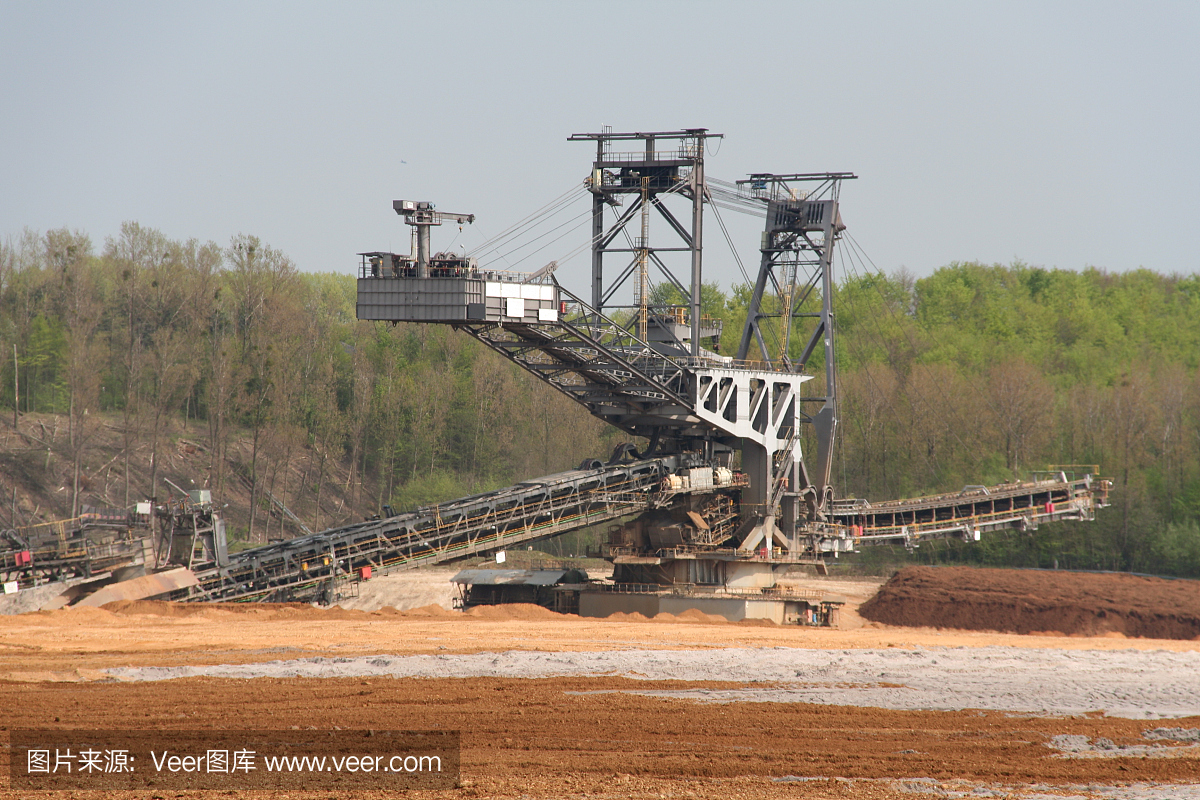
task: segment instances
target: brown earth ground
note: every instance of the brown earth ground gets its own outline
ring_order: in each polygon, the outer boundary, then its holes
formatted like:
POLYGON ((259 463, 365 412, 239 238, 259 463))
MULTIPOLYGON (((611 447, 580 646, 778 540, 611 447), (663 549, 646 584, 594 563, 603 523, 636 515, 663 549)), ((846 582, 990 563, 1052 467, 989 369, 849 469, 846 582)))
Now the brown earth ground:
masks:
MULTIPOLYGON (((1059 758, 1044 744, 1059 733, 1109 738, 1118 744, 1144 744, 1145 722, 1099 717, 1034 718, 979 711, 933 712, 773 703, 705 704, 603 690, 697 687, 695 683, 602 677, 530 679, 187 679, 150 683, 113 683, 95 670, 110 666, 245 663, 318 655, 340 656, 521 650, 566 651, 660 648, 771 647, 856 648, 1001 645, 1079 649, 1200 650, 1200 641, 1037 636, 887 627, 875 623, 835 630, 718 623, 710 619, 600 620, 562 617, 538 608, 487 609, 464 615, 432 607, 405 612, 285 607, 213 607, 129 602, 104 608, 37 613, 4 618, 0 626, 0 701, 2 728, 228 729, 297 728, 458 729, 463 735, 462 788, 438 793, 408 792, 404 797, 603 798, 916 798, 928 796, 887 779, 935 778, 945 787, 1048 785, 1051 793, 1073 786, 1200 781, 1200 762, 1193 751, 1178 758, 1114 758, 1079 760, 1059 758), (778 782, 788 775, 817 780, 778 782)), ((239 793, 249 798, 330 798, 344 795, 318 791, 239 793)), ((228 792, 123 793, 126 798, 231 797, 228 792)), ((375 799, 394 795, 367 791, 345 796, 375 799)), ((104 797, 65 791, 40 797, 104 797)), ((1200 718, 1172 723, 1200 728, 1200 718)), ((5 787, 0 798, 21 797, 5 787)), ((737 681, 703 686, 743 686, 737 681)))
POLYGON ((1096 636, 1108 633, 1160 639, 1194 639, 1200 636, 1200 582, 1116 574, 1077 573, 1060 571, 992 569, 963 567, 908 567, 900 571, 861 608, 863 618, 892 625, 925 625, 944 628, 1002 631, 1023 634, 1038 632, 1096 636))

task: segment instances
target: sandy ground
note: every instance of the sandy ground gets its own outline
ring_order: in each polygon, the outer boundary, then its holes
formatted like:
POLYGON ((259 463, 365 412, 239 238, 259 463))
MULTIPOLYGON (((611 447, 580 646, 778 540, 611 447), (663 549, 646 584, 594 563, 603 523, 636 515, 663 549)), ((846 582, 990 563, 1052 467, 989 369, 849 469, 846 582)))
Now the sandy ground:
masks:
POLYGON ((414 570, 401 570, 376 574, 372 579, 358 583, 358 596, 340 601, 335 606, 346 609, 368 611, 389 607, 402 611, 429 605, 439 605, 446 609, 452 609, 457 592, 450 579, 461 570, 458 568, 430 568, 414 570))
MULTIPOLYGON (((407 797, 801 798, 1042 797, 1200 797, 1200 712, 1200 641, 1042 636, 887 627, 846 614, 844 628, 835 630, 720 623, 708 619, 598 620, 562 617, 537 608, 485 609, 472 615, 427 608, 371 611, 299 607, 213 607, 139 603, 119 609, 82 609, 8 616, 0 624, 0 694, 5 728, 227 729, 286 728, 456 729, 463 732, 462 788, 407 797), (165 681, 160 668, 216 668, 165 681)), ((873 588, 827 581, 826 587, 857 600, 873 588)), ((387 605, 407 602, 388 576, 378 591, 399 593, 387 605)), ((171 793, 159 797, 225 797, 226 793, 171 793)), ((287 797, 328 798, 330 792, 288 792, 287 797)), ((73 791, 45 797, 102 797, 73 791)), ((250 792, 239 796, 267 799, 284 795, 250 792)))

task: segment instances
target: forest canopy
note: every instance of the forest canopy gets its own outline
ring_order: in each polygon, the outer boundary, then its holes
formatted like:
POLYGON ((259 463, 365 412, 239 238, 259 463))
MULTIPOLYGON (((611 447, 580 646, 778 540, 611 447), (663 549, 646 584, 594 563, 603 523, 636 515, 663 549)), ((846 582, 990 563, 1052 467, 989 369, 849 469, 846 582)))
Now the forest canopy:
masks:
MULTIPOLYGON (((175 240, 131 222, 99 246, 79 231, 30 232, 0 247, 0 407, 20 412, 62 415, 75 476, 61 513, 75 513, 82 503, 126 505, 141 498, 130 493, 128 455, 136 445, 156 454, 175 419, 203 424, 211 466, 203 480, 218 495, 228 480, 248 479, 257 491, 276 464, 302 446, 348 467, 356 495, 368 507, 407 508, 572 467, 584 458, 603 455, 623 438, 543 384, 450 328, 356 321, 354 275, 301 272, 289 257, 252 236, 236 235, 227 245, 175 240), (122 433, 125 485, 107 497, 89 497, 79 478, 91 438, 102 419, 122 433), (232 436, 246 436, 253 445, 231 474, 226 452, 232 436)), ((1185 275, 952 262, 923 279, 849 269, 834 286, 840 424, 834 480, 838 495, 881 500, 1019 478, 1052 465, 1093 464, 1114 481, 1113 505, 1090 524, 1047 526, 1033 536, 998 535, 970 548, 946 544, 921 554, 922 558, 1200 576, 1200 275, 1185 275)), ((750 287, 704 285, 704 313, 724 319, 721 353, 734 353, 745 319, 750 287)), ((299 491, 321 493, 325 477, 321 469, 299 491)), ((668 285, 655 290, 659 302, 674 302, 668 285)), ((803 343, 798 332, 791 337, 792 356, 803 343)), ((819 355, 808 367, 822 376, 819 355)))

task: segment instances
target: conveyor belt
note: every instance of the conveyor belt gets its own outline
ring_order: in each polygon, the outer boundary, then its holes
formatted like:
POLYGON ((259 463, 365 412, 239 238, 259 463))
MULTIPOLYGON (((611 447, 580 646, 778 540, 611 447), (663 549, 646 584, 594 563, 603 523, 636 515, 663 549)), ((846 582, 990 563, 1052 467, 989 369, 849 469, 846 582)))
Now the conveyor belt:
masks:
MULTIPOLYGON (((445 562, 521 545, 643 511, 660 499, 663 478, 686 466, 678 455, 551 475, 495 491, 424 508, 387 518, 350 525, 231 555, 229 565, 197 571, 200 585, 185 592, 191 600, 279 600, 316 598, 338 578, 349 577, 362 567, 404 569, 445 562)), ((871 545, 898 544, 914 547, 927 540, 955 537, 976 541, 982 533, 1009 528, 1031 530, 1048 521, 1093 519, 1095 509, 1106 504, 1108 483, 1088 476, 1075 480, 1060 475, 1048 480, 968 488, 964 492, 871 504, 862 500, 835 501, 831 522, 804 555, 809 558, 871 545)))
POLYGON ((116 509, 95 509, 86 507, 79 517, 42 523, 16 529, 0 531, 0 576, 5 581, 19 581, 28 586, 42 580, 51 580, 73 575, 85 576, 122 567, 149 563, 153 554, 146 532, 149 528, 149 517, 132 514, 116 509))
POLYGON ((196 572, 201 584, 189 591, 188 600, 280 600, 312 597, 332 580, 365 567, 402 569, 428 565, 513 547, 645 510, 651 493, 658 490, 664 477, 684 465, 678 455, 584 470, 575 470, 524 482, 504 489, 423 508, 384 519, 363 522, 230 555, 229 565, 196 572))
POLYGON ((851 527, 855 545, 898 544, 913 547, 926 540, 960 537, 970 541, 979 539, 981 534, 1004 529, 1035 530, 1040 523, 1070 520, 1093 520, 1095 509, 1107 505, 1109 481, 1088 475, 1073 480, 1061 473, 1051 479, 1028 482, 1017 482, 989 487, 969 487, 958 493, 876 503, 859 500, 834 501, 831 515, 838 524, 851 527))

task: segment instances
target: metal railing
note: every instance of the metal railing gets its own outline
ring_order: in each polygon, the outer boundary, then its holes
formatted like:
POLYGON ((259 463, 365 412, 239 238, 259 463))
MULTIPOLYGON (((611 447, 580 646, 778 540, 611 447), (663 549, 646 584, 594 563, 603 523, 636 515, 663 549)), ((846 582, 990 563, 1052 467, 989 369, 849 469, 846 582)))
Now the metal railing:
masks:
POLYGON ((676 149, 647 151, 643 150, 633 151, 605 151, 599 160, 606 163, 612 162, 619 163, 657 161, 695 161, 699 156, 699 149, 695 147, 680 147, 676 149))
POLYGON ((196 599, 248 599, 276 597, 359 566, 407 568, 453 560, 478 553, 498 550, 614 519, 647 508, 652 492, 658 488, 664 468, 660 458, 569 475, 546 483, 532 482, 371 522, 352 525, 237 554, 227 567, 210 569, 199 575, 201 586, 196 599))
MULTIPOLYGON (((454 274, 446 275, 438 274, 436 270, 431 272, 430 278, 448 277, 489 282, 515 283, 520 284, 549 285, 553 282, 548 274, 538 275, 534 272, 524 272, 509 270, 494 270, 474 268, 458 271, 454 274)), ((377 271, 370 263, 362 263, 358 271, 358 277, 362 279, 393 280, 426 280, 417 278, 414 267, 403 269, 399 275, 386 265, 377 271)))
POLYGON ((711 585, 687 583, 667 584, 633 583, 597 583, 589 586, 587 590, 621 594, 668 594, 683 595, 697 598, 707 596, 715 598, 732 597, 747 599, 762 598, 762 599, 822 600, 827 596, 825 592, 780 586, 768 587, 730 587, 723 585, 711 585))

